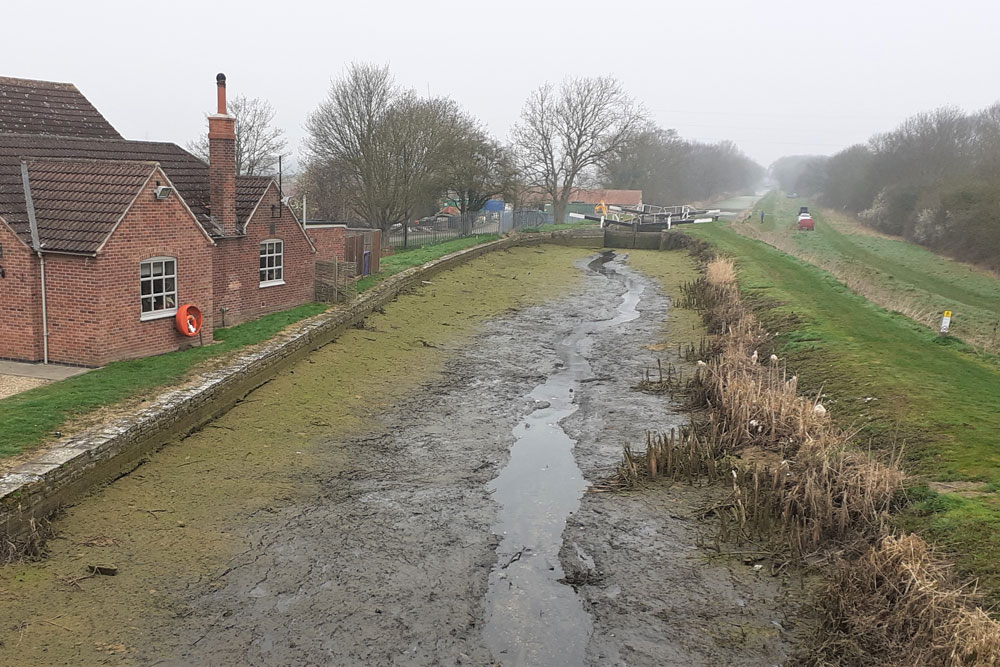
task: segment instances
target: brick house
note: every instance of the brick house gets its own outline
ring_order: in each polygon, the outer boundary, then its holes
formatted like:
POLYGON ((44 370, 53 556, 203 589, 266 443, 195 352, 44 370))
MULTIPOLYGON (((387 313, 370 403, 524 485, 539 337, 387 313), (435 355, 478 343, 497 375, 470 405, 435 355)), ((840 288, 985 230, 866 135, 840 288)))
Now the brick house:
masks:
POLYGON ((227 326, 313 300, 316 248, 283 200, 272 178, 235 175, 235 120, 226 113, 224 75, 217 78, 218 113, 209 117, 209 165, 174 144, 125 140, 73 85, 0 77, 0 358, 98 366, 111 361, 173 351, 191 341, 177 330, 173 317, 182 303, 197 306, 205 316, 200 343, 211 343, 214 327, 227 326))

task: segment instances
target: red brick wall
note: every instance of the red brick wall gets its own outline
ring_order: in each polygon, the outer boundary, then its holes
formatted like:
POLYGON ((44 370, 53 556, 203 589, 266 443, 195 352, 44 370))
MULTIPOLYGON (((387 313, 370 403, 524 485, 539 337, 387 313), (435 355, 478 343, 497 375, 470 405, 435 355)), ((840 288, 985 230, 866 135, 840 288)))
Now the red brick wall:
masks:
POLYGON ((19 240, 4 222, 0 221, 0 261, 5 277, 0 278, 0 358, 34 361, 42 359, 41 315, 38 259, 32 255, 30 249, 19 240))
POLYGON ((227 235, 235 234, 237 229, 236 208, 236 161, 235 118, 228 116, 213 115, 209 117, 209 163, 210 209, 227 235))
POLYGON ((307 231, 317 250, 316 259, 322 261, 328 261, 335 258, 339 261, 343 261, 345 257, 344 251, 345 247, 344 242, 346 234, 346 226, 319 227, 318 226, 307 227, 307 231))
POLYGON ((202 339, 206 344, 212 342, 212 274, 213 246, 176 194, 163 201, 154 200, 153 189, 155 180, 167 181, 158 171, 145 186, 130 210, 95 258, 61 255, 45 255, 50 339, 50 361, 102 366, 111 361, 163 353, 191 344, 198 344, 198 338, 188 338, 176 332, 174 317, 141 321, 139 267, 142 260, 157 256, 176 257, 178 304, 194 304, 205 314, 202 339))
POLYGON ((215 326, 221 326, 223 321, 227 327, 273 312, 314 301, 316 254, 298 223, 287 207, 280 204, 276 187, 272 184, 247 225, 245 237, 218 239, 215 254, 213 279, 215 308, 213 315, 215 326), (259 252, 260 242, 267 239, 278 239, 284 242, 283 271, 285 284, 261 287, 259 279, 259 252), (280 217, 272 218, 272 204, 279 207, 280 217), (227 308, 223 319, 221 308, 227 308))

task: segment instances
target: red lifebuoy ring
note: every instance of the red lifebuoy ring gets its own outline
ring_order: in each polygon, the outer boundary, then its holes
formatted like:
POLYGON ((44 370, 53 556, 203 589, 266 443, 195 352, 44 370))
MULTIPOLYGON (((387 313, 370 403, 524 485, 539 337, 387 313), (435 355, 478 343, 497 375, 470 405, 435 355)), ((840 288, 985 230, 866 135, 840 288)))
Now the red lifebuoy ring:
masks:
POLYGON ((183 335, 190 337, 196 336, 200 332, 203 320, 201 311, 194 305, 187 304, 179 307, 176 314, 175 320, 177 330, 183 335))

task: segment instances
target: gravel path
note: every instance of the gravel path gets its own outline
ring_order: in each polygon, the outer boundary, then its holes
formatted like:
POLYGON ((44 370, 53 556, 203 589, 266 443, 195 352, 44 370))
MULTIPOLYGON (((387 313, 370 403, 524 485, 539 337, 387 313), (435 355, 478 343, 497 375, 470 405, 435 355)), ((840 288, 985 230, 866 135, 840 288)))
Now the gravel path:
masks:
POLYGON ((2 399, 47 383, 47 380, 10 375, 0 375, 0 399, 2 399))

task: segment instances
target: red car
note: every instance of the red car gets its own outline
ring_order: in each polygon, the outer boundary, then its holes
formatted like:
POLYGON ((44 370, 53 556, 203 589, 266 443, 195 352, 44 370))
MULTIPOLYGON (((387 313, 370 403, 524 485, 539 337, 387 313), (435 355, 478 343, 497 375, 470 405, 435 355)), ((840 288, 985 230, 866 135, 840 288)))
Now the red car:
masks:
POLYGON ((809 214, 801 214, 798 218, 798 230, 808 230, 810 231, 814 230, 814 221, 809 214))

